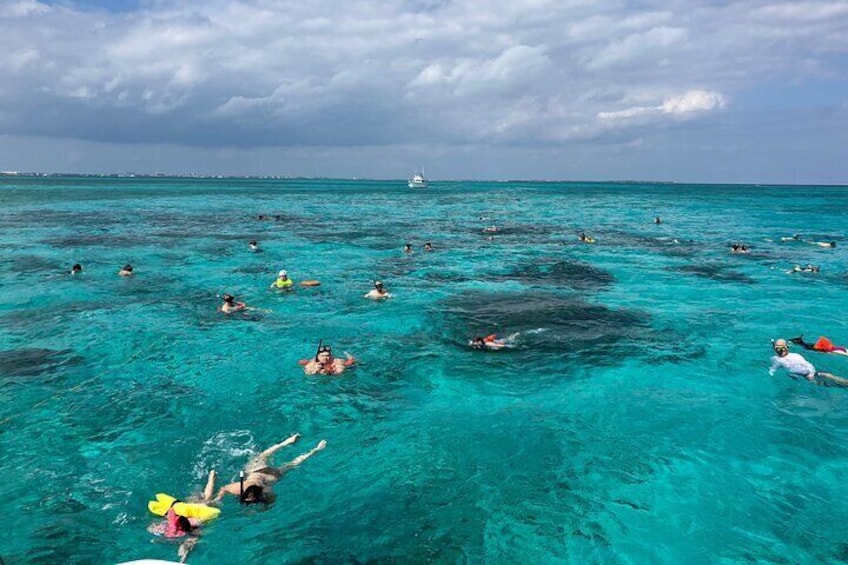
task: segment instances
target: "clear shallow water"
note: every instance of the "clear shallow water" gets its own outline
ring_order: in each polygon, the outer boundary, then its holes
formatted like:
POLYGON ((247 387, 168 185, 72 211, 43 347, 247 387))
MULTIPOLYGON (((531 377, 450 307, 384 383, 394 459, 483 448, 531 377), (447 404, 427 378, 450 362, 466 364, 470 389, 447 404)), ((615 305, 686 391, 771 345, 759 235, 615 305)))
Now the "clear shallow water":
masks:
MULTIPOLYGON (((262 512, 227 501, 221 518, 208 526, 189 563, 375 562, 542 563, 818 563, 848 559, 847 506, 842 487, 848 471, 848 392, 768 376, 769 338, 824 335, 848 343, 845 312, 848 193, 844 188, 622 184, 434 183, 429 190, 411 191, 400 182, 288 180, 9 178, 0 181, 4 205, 0 219, 0 478, 9 491, 0 504, 11 535, 0 541, 0 554, 7 563, 108 563, 144 557, 174 560, 177 548, 148 534, 147 500, 158 491, 184 496, 201 489, 209 467, 232 480, 251 454, 299 430, 302 440, 275 459, 283 463, 326 437, 329 447, 279 482, 277 504, 262 512), (305 378, 296 360, 312 355, 319 338, 356 355, 362 365, 340 378, 305 378), (486 354, 463 347, 470 335, 497 330, 521 333, 515 350, 486 354), (266 290, 281 267, 295 279, 320 278, 322 286, 282 296, 266 290), (225 291, 271 313, 228 319, 214 311, 225 291), (379 305, 361 298, 378 277, 397 297, 379 305), (778 240, 794 233, 839 243, 835 250, 778 240), (793 264, 821 264, 821 275, 784 274, 793 264), (753 248, 749 256, 730 255, 729 244, 738 239, 753 248), (116 277, 117 268, 128 261, 137 267, 135 278, 116 277), (76 261, 86 268, 81 277, 60 276, 76 261), (585 230, 599 239, 595 245, 580 244, 575 235, 585 230), (480 230, 494 223, 503 231, 488 242, 480 230), (249 254, 246 243, 255 237, 265 251, 249 254), (257 214, 281 214, 280 221, 258 221, 257 214), (405 242, 414 243, 415 255, 400 252, 405 242), (436 252, 422 253, 423 242, 433 241, 436 252)), ((817 368, 848 377, 848 358, 808 354, 817 368)))

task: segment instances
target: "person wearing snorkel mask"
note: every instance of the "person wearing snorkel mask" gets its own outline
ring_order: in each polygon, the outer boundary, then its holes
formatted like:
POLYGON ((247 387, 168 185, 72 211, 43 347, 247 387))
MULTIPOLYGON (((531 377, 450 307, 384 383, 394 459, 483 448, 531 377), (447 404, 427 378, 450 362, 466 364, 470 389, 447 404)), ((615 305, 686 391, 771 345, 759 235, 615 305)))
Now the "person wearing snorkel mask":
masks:
POLYGON ((330 346, 328 345, 319 344, 315 357, 307 360, 300 360, 299 364, 304 367, 304 372, 309 375, 338 375, 342 373, 347 369, 355 364, 356 360, 353 356, 344 351, 346 358, 343 360, 334 357, 330 346))
POLYGON ((242 477, 238 482, 230 483, 220 488, 213 502, 219 502, 228 494, 239 498, 240 502, 247 504, 263 503, 270 504, 274 499, 272 487, 286 472, 295 467, 325 448, 327 444, 326 440, 322 440, 311 450, 278 467, 268 466, 269 458, 282 448, 295 443, 301 434, 297 433, 263 451, 249 462, 241 473, 242 477))
POLYGON ((375 281, 373 289, 364 295, 364 298, 368 298, 374 300, 379 300, 386 299, 392 297, 392 296, 385 288, 381 281, 375 281))
POLYGON ((834 375, 830 373, 819 371, 800 354, 790 352, 788 342, 784 339, 778 339, 773 341, 773 347, 775 354, 771 359, 771 365, 769 371, 769 375, 774 375, 778 369, 785 369, 792 378, 803 378, 814 383, 818 381, 824 384, 829 384, 842 387, 848 387, 848 380, 834 375))
POLYGON ((246 310, 248 308, 246 304, 240 301, 236 301, 234 296, 229 294, 225 294, 221 296, 223 302, 218 308, 219 311, 228 314, 235 312, 242 311, 246 310))

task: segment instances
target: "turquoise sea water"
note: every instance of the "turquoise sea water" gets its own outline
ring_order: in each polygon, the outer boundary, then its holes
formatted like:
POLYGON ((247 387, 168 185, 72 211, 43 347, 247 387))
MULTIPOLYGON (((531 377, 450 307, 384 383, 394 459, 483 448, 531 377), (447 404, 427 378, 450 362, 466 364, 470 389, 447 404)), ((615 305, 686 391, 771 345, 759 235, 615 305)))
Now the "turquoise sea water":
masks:
MULTIPOLYGON (((210 467, 232 481, 251 454, 298 431, 303 438, 274 459, 281 464, 325 438, 329 447, 282 478, 270 508, 243 508, 229 499, 190 557, 189 563, 816 563, 848 560, 848 501, 843 494, 848 471, 848 391, 767 375, 771 338, 802 334, 848 343, 847 189, 830 187, 434 182, 429 190, 408 190, 403 182, 303 180, 23 178, 0 179, 0 285, 0 479, 6 488, 0 507, 6 525, 0 555, 8 563, 110 563, 141 558, 176 559, 176 546, 148 534, 147 500, 158 491, 185 497, 200 490, 210 467), (320 339, 357 356, 361 365, 341 377, 305 377, 296 360, 312 355, 320 339), (520 333, 515 349, 492 353, 468 350, 466 340, 495 330, 520 333), (282 267, 296 280, 321 279, 322 286, 281 296, 267 289, 282 267), (215 310, 226 291, 267 312, 226 317, 215 310), (361 298, 378 277, 396 297, 381 304, 361 298), (807 239, 837 241, 835 250, 778 238, 800 232, 807 239), (820 264, 821 274, 785 274, 794 264, 820 264), (734 240, 751 246, 749 256, 727 252, 734 240), (135 265, 136 277, 120 278, 116 271, 126 262, 135 265), (82 276, 62 275, 75 261, 84 264, 82 276), (491 224, 502 229, 490 242, 481 229, 491 224), (598 238, 592 246, 577 241, 580 230, 598 238), (250 239, 259 239, 263 253, 248 252, 250 239), (257 214, 280 215, 278 220, 259 221, 257 214)), ((848 377, 848 358, 803 352, 820 369, 848 377)))

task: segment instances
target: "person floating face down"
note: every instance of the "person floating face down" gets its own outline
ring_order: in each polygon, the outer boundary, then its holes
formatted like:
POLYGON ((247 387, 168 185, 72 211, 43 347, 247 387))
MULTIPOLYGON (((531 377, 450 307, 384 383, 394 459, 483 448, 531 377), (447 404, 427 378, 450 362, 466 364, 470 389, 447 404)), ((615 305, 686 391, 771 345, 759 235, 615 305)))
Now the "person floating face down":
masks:
POLYGON ((495 333, 484 337, 476 336, 469 342, 469 346, 478 350, 499 350, 512 345, 519 334, 515 333, 505 337, 495 333))
POLYGON ((121 276, 131 276, 134 274, 134 270, 132 265, 130 264, 126 264, 117 272, 121 276))
MULTIPOLYGON (((148 531, 154 534, 173 539, 186 538, 179 547, 178 552, 180 563, 184 562, 196 544, 201 533, 200 529, 202 524, 202 520, 177 515, 174 506, 179 501, 175 499, 166 513, 162 521, 148 527, 148 531)), ((188 501, 194 503, 208 504, 212 502, 216 474, 213 469, 209 474, 202 498, 195 496, 189 497, 188 501)))
POLYGON ((309 375, 337 375, 341 374, 350 367, 354 365, 356 361, 354 357, 345 351, 345 360, 334 358, 330 345, 325 345, 322 343, 319 345, 314 358, 306 360, 300 360, 299 364, 304 367, 304 372, 309 375))
POLYGON ((228 314, 235 312, 247 310, 247 306, 244 302, 236 301, 234 296, 230 294, 225 294, 221 296, 223 303, 218 307, 218 311, 228 314))
POLYGON ((375 281, 373 289, 364 295, 365 298, 376 300, 386 299, 392 296, 385 288, 381 281, 375 281))
POLYGON ((278 467, 269 466, 269 459, 278 451, 284 447, 293 444, 301 435, 295 434, 263 451, 249 462, 241 473, 240 481, 227 484, 219 489, 214 501, 219 503, 226 495, 237 496, 240 502, 246 504, 269 504, 273 502, 274 498, 272 487, 286 472, 302 463, 326 447, 327 442, 323 439, 311 450, 302 454, 291 461, 278 467))
POLYGON ((75 275, 81 273, 83 270, 81 264, 77 263, 75 264, 74 264, 69 272, 70 275, 75 275))

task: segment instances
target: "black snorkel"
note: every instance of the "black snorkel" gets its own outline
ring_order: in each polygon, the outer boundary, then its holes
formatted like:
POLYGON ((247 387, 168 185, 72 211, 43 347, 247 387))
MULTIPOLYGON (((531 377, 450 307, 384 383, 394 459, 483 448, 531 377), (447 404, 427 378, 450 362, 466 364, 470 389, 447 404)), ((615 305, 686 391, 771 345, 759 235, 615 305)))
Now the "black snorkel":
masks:
POLYGON ((240 484, 239 501, 242 505, 243 504, 245 503, 244 492, 244 481, 245 475, 243 470, 241 471, 240 472, 240 484))
POLYGON ((314 359, 316 361, 314 362, 319 362, 318 358, 318 354, 322 351, 323 342, 322 338, 319 342, 314 359))

